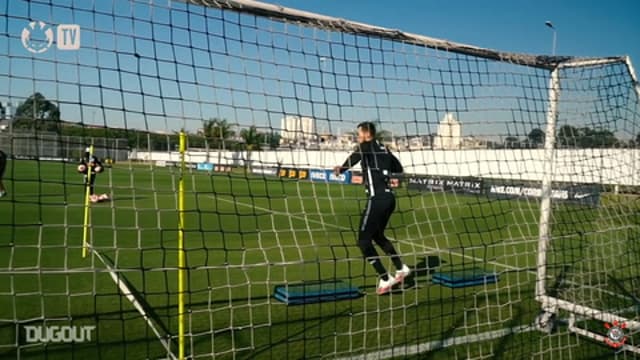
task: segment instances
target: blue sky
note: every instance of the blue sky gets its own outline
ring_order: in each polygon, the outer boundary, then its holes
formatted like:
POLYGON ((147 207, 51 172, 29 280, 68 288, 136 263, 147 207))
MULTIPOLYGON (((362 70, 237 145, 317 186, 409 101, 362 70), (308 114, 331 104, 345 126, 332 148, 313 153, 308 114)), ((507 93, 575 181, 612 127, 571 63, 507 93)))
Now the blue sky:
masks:
POLYGON ((618 55, 630 55, 635 64, 640 64, 640 20, 640 1, 634 0, 603 1, 599 0, 458 0, 454 1, 438 0, 403 0, 395 2, 363 0, 278 0, 276 4, 305 10, 425 35, 500 50, 539 54, 550 53, 552 46, 552 33, 544 24, 547 20, 552 21, 557 30, 557 53, 561 55, 596 57, 618 55))
MULTIPOLYGON (((317 119, 318 130, 336 132, 352 128, 360 121, 380 119, 384 127, 397 133, 432 134, 443 115, 451 111, 463 122, 465 134, 496 135, 525 135, 531 128, 544 126, 548 77, 547 71, 485 61, 398 43, 288 25, 265 19, 176 2, 158 1, 100 0, 14 0, 0 4, 0 101, 20 102, 36 90, 60 105, 64 120, 117 127, 172 131, 184 126, 190 131, 202 126, 202 121, 214 117, 226 118, 240 127, 252 125, 277 130, 284 115, 310 116, 317 119), (41 55, 27 52, 20 41, 20 33, 29 20, 42 20, 49 24, 72 23, 81 25, 82 49, 64 52, 53 47, 41 55)), ((557 54, 576 56, 629 55, 640 64, 640 50, 636 44, 640 29, 634 18, 640 7, 633 1, 619 1, 613 6, 594 1, 481 1, 402 1, 394 3, 358 0, 281 0, 279 4, 300 9, 459 42, 501 50, 539 54, 550 54, 552 33, 543 23, 550 19, 558 29, 557 54)), ((629 98, 629 92, 609 90, 605 100, 590 101, 590 107, 566 108, 567 122, 576 117, 593 125, 613 125, 613 130, 634 133, 636 129, 625 129, 618 119, 627 116, 611 113, 612 118, 589 119, 588 113, 610 107, 615 110, 629 98)), ((582 100, 591 93, 565 93, 564 99, 582 100)), ((612 76, 613 81, 625 81, 624 76, 612 76)), ((577 81, 574 86, 588 86, 577 81)))

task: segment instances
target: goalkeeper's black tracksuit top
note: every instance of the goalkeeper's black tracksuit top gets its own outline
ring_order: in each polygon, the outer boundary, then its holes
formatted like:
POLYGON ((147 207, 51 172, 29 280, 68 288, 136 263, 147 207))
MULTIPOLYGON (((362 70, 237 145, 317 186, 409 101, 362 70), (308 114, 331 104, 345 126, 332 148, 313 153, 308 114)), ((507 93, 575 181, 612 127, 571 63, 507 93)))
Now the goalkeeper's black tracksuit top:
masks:
POLYGON ((358 145, 356 149, 346 160, 342 166, 340 172, 344 172, 358 163, 361 162, 366 191, 370 198, 387 193, 391 193, 389 185, 389 177, 391 173, 403 173, 403 168, 398 159, 391 153, 387 147, 375 140, 371 140, 358 145))

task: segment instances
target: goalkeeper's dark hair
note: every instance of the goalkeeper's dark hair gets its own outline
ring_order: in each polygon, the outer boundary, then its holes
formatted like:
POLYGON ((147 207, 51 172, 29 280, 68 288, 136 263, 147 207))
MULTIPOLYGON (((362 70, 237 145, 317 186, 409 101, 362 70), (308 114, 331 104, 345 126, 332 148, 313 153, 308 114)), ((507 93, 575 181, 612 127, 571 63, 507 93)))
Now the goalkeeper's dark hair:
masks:
POLYGON ((360 122, 362 123, 358 124, 357 128, 360 128, 368 132, 373 137, 375 137, 376 133, 376 129, 374 124, 371 122, 360 122))

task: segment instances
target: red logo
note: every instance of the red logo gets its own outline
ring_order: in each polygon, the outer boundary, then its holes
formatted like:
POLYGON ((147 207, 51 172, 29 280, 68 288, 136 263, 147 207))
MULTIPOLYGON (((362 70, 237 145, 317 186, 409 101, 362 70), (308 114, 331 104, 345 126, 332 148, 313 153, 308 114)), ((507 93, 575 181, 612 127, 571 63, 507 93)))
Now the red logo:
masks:
POLYGON ((607 330, 607 337, 605 341, 608 345, 616 349, 620 348, 626 343, 627 337, 625 334, 625 329, 627 328, 626 323, 622 322, 618 322, 617 320, 611 324, 607 322, 603 325, 607 330))

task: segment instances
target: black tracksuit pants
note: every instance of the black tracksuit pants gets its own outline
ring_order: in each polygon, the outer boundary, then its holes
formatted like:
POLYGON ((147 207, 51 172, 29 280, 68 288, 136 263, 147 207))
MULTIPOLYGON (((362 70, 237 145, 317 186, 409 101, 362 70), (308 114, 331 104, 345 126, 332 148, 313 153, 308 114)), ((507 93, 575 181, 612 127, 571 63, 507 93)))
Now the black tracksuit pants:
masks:
POLYGON ((378 258, 378 254, 373 244, 374 241, 387 255, 394 256, 398 254, 389 239, 385 237, 384 232, 391 216, 396 206, 396 200, 393 192, 381 192, 374 196, 369 198, 361 219, 359 231, 358 244, 365 258, 371 262, 378 258))

